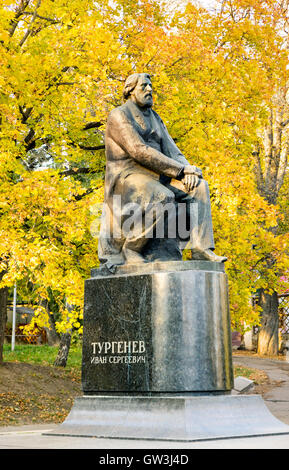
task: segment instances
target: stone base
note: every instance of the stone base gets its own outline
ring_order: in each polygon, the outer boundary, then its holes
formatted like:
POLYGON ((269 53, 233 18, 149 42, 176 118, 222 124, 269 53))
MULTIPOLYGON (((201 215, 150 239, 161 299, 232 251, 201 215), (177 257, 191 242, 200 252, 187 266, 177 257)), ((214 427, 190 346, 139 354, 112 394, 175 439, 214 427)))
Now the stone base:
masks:
POLYGON ((256 395, 239 396, 229 395, 211 395, 207 396, 166 397, 116 396, 84 396, 76 399, 73 408, 65 421, 57 429, 45 435, 73 436, 103 438, 138 439, 180 441, 193 441, 260 436, 282 434, 289 434, 289 427, 274 417, 269 411, 260 396, 256 395))
POLYGON ((150 263, 138 266, 120 266, 114 275, 109 274, 104 276, 101 269, 85 282, 82 370, 82 387, 85 395, 109 395, 109 393, 139 393, 143 395, 153 393, 221 392, 230 391, 233 386, 233 375, 231 351, 231 334, 227 282, 223 264, 204 261, 194 261, 176 262, 150 263))

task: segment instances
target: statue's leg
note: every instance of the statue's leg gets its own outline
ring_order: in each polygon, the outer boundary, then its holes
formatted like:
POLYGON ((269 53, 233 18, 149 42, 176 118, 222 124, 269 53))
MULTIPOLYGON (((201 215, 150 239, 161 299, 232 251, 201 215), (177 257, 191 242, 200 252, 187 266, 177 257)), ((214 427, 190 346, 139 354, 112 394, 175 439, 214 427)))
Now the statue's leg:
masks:
POLYGON ((215 247, 214 242, 212 220, 211 211, 210 196, 208 184, 204 179, 200 179, 198 185, 190 192, 190 196, 192 196, 197 208, 193 211, 197 216, 197 220, 195 224, 193 221, 193 226, 191 234, 192 254, 192 258, 198 260, 206 260, 214 262, 224 262, 228 259, 223 256, 218 256, 213 251, 215 247))
POLYGON ((211 211, 211 207, 208 183, 204 179, 200 179, 198 186, 193 189, 189 194, 193 199, 193 205, 189 204, 188 209, 190 217, 192 217, 191 224, 192 231, 191 234, 191 248, 204 250, 208 249, 215 250, 211 211))
POLYGON ((161 224, 164 213, 160 210, 155 210, 169 203, 175 204, 175 197, 173 192, 163 185, 157 180, 149 176, 141 174, 133 174, 125 178, 122 189, 123 202, 122 213, 122 229, 126 238, 122 250, 127 263, 143 262, 142 252, 146 245, 153 235, 155 227, 161 224))
MULTIPOLYGON (((114 225, 115 221, 113 218, 111 209, 108 204, 104 204, 101 219, 101 224, 98 241, 98 257, 101 264, 105 264, 109 268, 114 266, 123 264, 124 260, 121 251, 123 242, 121 239, 120 228, 116 232, 114 225)), ((92 229, 94 228, 92 225, 92 229)))
MULTIPOLYGON (((214 253, 214 242, 212 220, 211 211, 210 196, 208 184, 204 179, 200 179, 198 185, 189 194, 179 188, 174 190, 177 203, 186 203, 186 214, 185 218, 178 217, 179 223, 189 226, 189 233, 187 238, 181 237, 181 241, 184 249, 185 242, 190 241, 190 247, 192 251, 192 259, 202 259, 217 262, 222 262, 226 261, 226 257, 219 256, 214 253)), ((179 213, 183 212, 181 206, 179 206, 179 213)), ((181 228, 179 225, 178 229, 179 233, 181 228)))

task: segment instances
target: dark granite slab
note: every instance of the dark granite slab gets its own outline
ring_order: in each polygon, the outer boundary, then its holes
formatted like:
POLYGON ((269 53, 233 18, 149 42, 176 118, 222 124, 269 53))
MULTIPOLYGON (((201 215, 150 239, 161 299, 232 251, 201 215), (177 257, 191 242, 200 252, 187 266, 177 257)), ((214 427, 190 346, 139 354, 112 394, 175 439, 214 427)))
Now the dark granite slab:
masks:
MULTIPOLYGON (((85 281, 85 299, 82 376, 83 390, 85 394, 110 393, 120 392, 129 394, 140 393, 164 393, 217 392, 231 390, 233 384, 230 323, 226 275, 221 264, 215 263, 193 261, 185 262, 155 263, 153 272, 124 273, 105 276, 100 275, 85 281)), ((141 269, 146 268, 151 270, 152 266, 141 265, 141 269)))

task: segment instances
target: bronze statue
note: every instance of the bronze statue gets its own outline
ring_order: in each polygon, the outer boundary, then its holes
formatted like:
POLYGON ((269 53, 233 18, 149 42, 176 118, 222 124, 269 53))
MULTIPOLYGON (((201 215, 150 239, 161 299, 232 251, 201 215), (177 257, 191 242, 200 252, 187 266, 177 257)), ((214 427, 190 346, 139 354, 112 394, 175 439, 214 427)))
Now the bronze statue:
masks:
POLYGON ((109 267, 129 263, 140 263, 159 260, 181 260, 184 243, 191 241, 192 259, 200 259, 223 263, 227 258, 215 255, 209 190, 207 182, 203 179, 201 170, 187 161, 172 139, 159 115, 153 110, 152 83, 149 75, 145 73, 135 73, 126 79, 123 95, 126 102, 112 111, 108 117, 105 140, 106 152, 105 203, 99 240, 99 259, 109 267), (172 216, 158 213, 153 210, 157 206, 165 206, 170 204, 185 209, 185 223, 189 228, 189 234, 182 239, 178 234, 175 238, 167 236, 168 226, 172 221, 172 216), (123 227, 128 218, 127 207, 137 207, 139 222, 132 231, 124 232, 123 227), (161 217, 165 219, 166 233, 163 237, 154 236, 161 217), (151 214, 149 227, 144 224, 145 214, 151 214), (115 236, 114 230, 116 218, 119 231, 115 236), (195 221, 192 215, 192 206, 195 210, 195 221), (113 204, 115 198, 119 203, 113 204))

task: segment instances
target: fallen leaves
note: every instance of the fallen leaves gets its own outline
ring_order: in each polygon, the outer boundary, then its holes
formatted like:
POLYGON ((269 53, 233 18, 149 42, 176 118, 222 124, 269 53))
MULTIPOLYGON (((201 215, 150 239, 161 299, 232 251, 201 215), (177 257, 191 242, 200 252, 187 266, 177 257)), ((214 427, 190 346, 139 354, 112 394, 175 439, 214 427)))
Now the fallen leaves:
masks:
POLYGON ((56 396, 54 397, 49 394, 32 395, 31 393, 25 393, 21 395, 12 392, 0 393, 0 426, 3 426, 11 424, 28 424, 32 422, 51 422, 58 423, 63 421, 71 409, 73 401, 71 397, 63 396, 61 400, 56 396))

